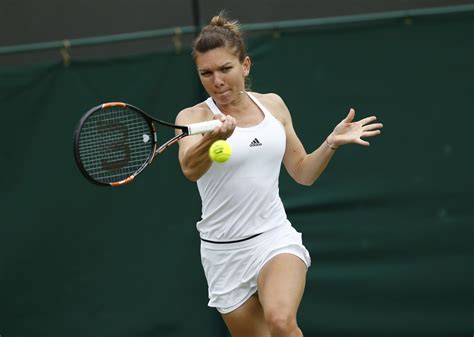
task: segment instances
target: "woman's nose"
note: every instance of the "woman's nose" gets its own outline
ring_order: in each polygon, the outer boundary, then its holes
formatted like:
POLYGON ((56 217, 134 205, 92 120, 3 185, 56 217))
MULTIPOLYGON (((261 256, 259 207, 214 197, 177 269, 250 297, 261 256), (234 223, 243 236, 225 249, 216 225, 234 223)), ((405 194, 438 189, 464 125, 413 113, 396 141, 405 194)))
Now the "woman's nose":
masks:
POLYGON ((217 87, 219 87, 223 85, 224 83, 222 78, 217 73, 214 77, 214 85, 217 87))

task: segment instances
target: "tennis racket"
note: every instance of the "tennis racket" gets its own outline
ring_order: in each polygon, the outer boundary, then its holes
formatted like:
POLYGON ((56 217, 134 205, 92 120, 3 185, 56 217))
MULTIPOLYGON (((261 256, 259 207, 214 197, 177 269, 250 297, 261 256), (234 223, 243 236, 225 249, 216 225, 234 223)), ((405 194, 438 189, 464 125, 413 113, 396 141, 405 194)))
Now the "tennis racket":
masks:
POLYGON ((182 138, 191 135, 210 132, 222 123, 218 120, 214 120, 182 126, 168 123, 152 117, 137 107, 121 102, 111 102, 102 104, 91 109, 82 116, 74 132, 74 150, 76 162, 81 172, 90 182, 104 186, 120 186, 132 182, 136 176, 142 172, 154 159, 159 154, 182 138), (158 144, 157 130, 159 125, 183 131, 162 144, 158 144))

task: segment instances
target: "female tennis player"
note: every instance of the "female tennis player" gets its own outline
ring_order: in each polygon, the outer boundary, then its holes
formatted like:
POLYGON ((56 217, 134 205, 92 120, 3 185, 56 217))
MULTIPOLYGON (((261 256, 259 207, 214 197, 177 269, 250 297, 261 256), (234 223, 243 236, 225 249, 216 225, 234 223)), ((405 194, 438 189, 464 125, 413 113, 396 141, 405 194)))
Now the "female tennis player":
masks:
POLYGON ((338 148, 347 143, 370 145, 363 138, 379 135, 382 126, 374 116, 354 122, 355 111, 351 109, 345 119, 341 121, 316 151, 307 154, 293 127, 290 114, 283 100, 274 93, 263 94, 247 91, 246 79, 250 72, 251 62, 237 23, 220 14, 212 19, 195 40, 193 55, 201 82, 210 97, 206 101, 180 111, 175 122, 183 125, 219 118, 223 123, 211 133, 186 137, 179 142, 179 160, 184 175, 192 181, 196 181, 202 201, 202 219, 196 224, 201 238, 201 259, 208 285, 209 305, 220 312, 233 337, 294 337, 303 335, 297 324, 297 312, 304 290, 307 269, 311 262, 309 254, 302 242, 301 234, 294 229, 288 219, 279 195, 278 180, 282 161, 290 176, 298 183, 310 186, 319 177, 338 148), (220 138, 230 142, 233 153, 226 163, 214 163, 209 159, 208 150, 212 143, 220 138))

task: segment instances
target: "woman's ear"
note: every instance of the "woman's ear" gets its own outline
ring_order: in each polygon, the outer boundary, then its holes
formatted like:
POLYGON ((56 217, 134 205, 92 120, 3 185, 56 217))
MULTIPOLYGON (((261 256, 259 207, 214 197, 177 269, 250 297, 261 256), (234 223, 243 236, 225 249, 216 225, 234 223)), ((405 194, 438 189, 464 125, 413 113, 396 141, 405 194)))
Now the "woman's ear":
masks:
POLYGON ((244 72, 244 75, 247 76, 249 75, 251 66, 251 60, 249 56, 246 56, 242 64, 244 72))

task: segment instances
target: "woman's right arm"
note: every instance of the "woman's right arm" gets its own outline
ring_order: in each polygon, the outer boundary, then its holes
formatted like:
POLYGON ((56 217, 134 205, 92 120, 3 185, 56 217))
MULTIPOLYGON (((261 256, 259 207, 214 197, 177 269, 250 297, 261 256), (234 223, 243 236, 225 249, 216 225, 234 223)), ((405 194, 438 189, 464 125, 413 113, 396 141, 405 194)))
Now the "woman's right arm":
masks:
MULTIPOLYGON (((222 139, 226 139, 231 136, 235 128, 236 124, 234 117, 223 115, 216 117, 222 121, 222 125, 215 128, 212 132, 201 135, 193 135, 182 138, 179 142, 179 162, 184 175, 191 181, 196 181, 207 172, 212 163, 208 154, 209 147, 217 140, 222 139)), ((176 118, 176 124, 181 125, 186 125, 209 120, 209 117, 198 107, 192 107, 181 111, 176 118)))

